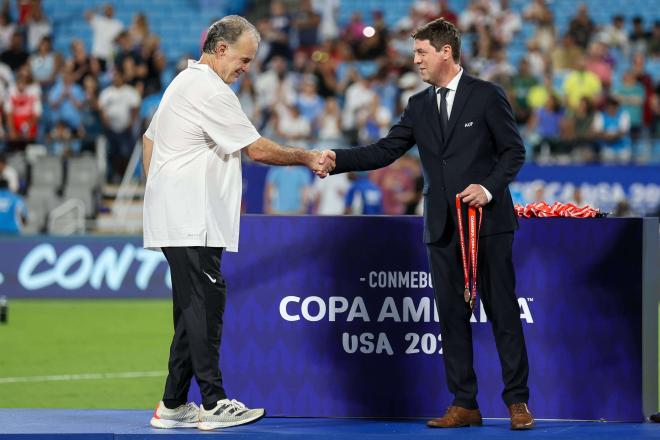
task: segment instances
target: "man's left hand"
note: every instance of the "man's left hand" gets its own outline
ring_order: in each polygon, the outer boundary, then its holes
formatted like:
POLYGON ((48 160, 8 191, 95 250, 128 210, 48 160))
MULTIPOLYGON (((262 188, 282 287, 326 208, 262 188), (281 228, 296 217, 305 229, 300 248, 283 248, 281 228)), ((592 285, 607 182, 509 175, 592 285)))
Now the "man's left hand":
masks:
POLYGON ((462 201, 470 206, 476 207, 476 208, 485 206, 489 202, 486 194, 481 186, 477 184, 471 184, 464 190, 458 194, 462 201))

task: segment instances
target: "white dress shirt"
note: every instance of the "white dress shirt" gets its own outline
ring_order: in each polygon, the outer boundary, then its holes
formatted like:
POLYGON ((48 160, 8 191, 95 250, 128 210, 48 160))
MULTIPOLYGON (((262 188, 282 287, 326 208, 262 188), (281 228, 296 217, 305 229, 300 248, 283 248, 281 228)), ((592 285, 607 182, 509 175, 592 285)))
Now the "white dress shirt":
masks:
MULTIPOLYGON (((451 113, 453 106, 454 100, 459 82, 463 72, 463 68, 460 68, 459 72, 455 75, 453 79, 449 82, 445 88, 449 89, 445 96, 447 111, 448 120, 452 119, 451 118, 451 113)), ((438 108, 440 108, 441 93, 440 92, 441 87, 436 87, 435 89, 438 108)), ((492 199, 492 195, 483 185, 479 185, 484 191, 487 197, 488 204, 492 199)))

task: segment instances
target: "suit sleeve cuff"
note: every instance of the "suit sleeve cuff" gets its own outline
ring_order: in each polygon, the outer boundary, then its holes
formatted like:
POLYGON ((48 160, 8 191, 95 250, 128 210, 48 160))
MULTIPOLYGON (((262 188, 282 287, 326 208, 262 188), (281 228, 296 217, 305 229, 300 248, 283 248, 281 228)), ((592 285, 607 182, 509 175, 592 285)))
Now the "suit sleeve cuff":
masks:
POLYGON ((488 204, 489 203, 491 202, 493 197, 491 193, 482 185, 479 185, 484 191, 487 197, 488 204))

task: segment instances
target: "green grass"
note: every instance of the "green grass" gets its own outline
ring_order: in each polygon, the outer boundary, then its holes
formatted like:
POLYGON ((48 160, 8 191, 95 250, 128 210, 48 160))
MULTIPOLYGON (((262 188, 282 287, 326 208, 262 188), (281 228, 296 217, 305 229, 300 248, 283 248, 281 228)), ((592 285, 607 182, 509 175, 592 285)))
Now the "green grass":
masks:
POLYGON ((0 325, 0 407, 15 408, 111 408, 142 409, 153 408, 162 395, 165 376, 132 378, 41 381, 2 383, 3 378, 101 373, 153 372, 166 371, 169 347, 173 331, 171 320, 171 300, 11 300, 9 306, 9 323, 0 325))

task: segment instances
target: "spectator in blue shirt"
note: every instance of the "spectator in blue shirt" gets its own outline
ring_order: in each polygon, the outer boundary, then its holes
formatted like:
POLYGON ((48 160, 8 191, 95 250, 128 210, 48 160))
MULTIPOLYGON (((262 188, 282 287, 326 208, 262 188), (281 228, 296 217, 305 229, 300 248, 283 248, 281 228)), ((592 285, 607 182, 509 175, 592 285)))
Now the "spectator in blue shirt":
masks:
POLYGON ((3 179, 0 179, 0 235, 19 235, 23 223, 27 217, 27 210, 21 197, 9 190, 7 181, 3 179))
POLYGON ((296 104, 300 112, 301 116, 307 120, 313 128, 316 133, 318 130, 318 123, 323 113, 325 104, 323 99, 318 95, 315 77, 307 75, 303 77, 300 87, 300 92, 297 99, 296 104))
POLYGON ((59 121, 64 122, 75 134, 81 134, 82 116, 81 110, 85 100, 85 93, 81 86, 75 82, 74 74, 71 67, 65 68, 59 81, 54 85, 49 94, 48 100, 51 108, 52 124, 54 125, 59 121))
POLYGON ((383 198, 381 189, 368 179, 368 172, 352 172, 348 174, 352 183, 346 195, 345 202, 345 214, 381 215, 383 212, 383 198))
POLYGON ((306 211, 306 205, 307 193, 311 184, 311 175, 307 169, 302 167, 288 166, 284 167, 272 167, 268 172, 266 179, 266 185, 264 201, 264 212, 271 214, 304 214, 306 211))
POLYGON ((628 164, 632 156, 632 150, 630 140, 630 117, 627 111, 622 109, 619 102, 613 96, 608 96, 605 101, 605 107, 603 111, 597 113, 594 120, 594 131, 600 142, 601 150, 601 160, 605 163, 610 164, 614 163, 623 164, 628 164))
POLYGON ((645 89, 636 79, 634 72, 628 70, 623 76, 622 84, 614 90, 614 97, 620 102, 622 110, 628 113, 630 120, 630 133, 631 139, 634 143, 639 139, 643 124, 643 107, 645 100, 645 89))

